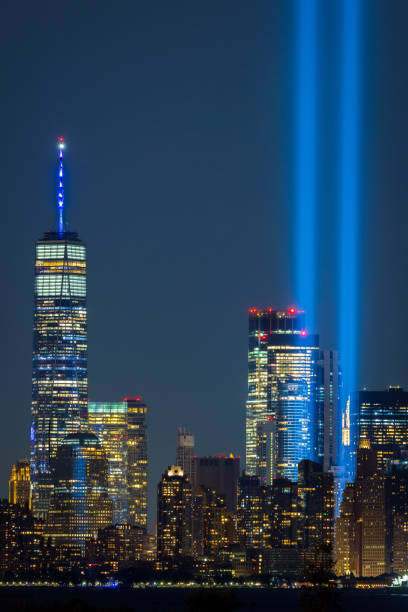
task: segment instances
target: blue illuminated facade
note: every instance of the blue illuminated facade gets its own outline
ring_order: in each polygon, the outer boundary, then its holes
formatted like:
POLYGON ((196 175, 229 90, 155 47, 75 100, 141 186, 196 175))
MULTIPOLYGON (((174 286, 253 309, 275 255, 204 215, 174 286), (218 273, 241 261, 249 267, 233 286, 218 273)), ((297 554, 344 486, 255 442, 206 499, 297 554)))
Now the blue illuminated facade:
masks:
POLYGON ((54 544, 75 547, 80 554, 84 554, 87 540, 97 536, 99 530, 112 524, 113 516, 113 503, 108 494, 108 462, 104 451, 96 436, 91 433, 82 433, 78 432, 69 435, 62 441, 58 449, 54 465, 53 481, 54 487, 50 499, 49 510, 45 527, 45 536, 50 537, 54 544))
POLYGON ((262 479, 266 483, 271 482, 275 476, 297 480, 297 465, 303 459, 314 459, 316 454, 316 399, 318 375, 319 343, 318 336, 306 333, 304 326, 304 313, 291 307, 288 311, 275 311, 271 309, 250 309, 249 314, 248 391, 248 398, 246 408, 246 469, 249 474, 262 479), (274 468, 274 474, 265 474, 265 465, 262 438, 258 432, 272 419, 276 420, 276 441, 274 447, 275 458, 268 463, 274 468))
POLYGON ((86 252, 86 247, 76 233, 67 230, 64 220, 62 139, 58 146, 58 214, 57 231, 46 233, 36 244, 32 378, 31 439, 31 458, 32 500, 34 515, 45 518, 53 485, 53 465, 59 445, 66 436, 81 429, 85 421, 88 395, 87 362, 86 252))

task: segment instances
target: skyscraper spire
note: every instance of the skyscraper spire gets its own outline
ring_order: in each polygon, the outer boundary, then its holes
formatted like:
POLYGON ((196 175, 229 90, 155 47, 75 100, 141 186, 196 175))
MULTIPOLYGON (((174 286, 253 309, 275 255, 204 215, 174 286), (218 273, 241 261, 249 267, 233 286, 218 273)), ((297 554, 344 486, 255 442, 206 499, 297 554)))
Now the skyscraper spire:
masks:
POLYGON ((58 141, 58 194, 57 198, 58 202, 58 230, 59 234, 64 234, 64 189, 63 180, 64 176, 63 165, 63 160, 64 138, 59 136, 58 141))

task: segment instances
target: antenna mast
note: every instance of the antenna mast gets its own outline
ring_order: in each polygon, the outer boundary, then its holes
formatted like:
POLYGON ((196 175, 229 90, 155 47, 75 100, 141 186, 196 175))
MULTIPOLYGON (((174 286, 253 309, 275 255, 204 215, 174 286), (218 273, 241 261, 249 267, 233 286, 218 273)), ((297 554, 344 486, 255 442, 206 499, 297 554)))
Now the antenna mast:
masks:
POLYGON ((64 189, 63 180, 64 176, 63 165, 63 160, 64 138, 59 136, 58 141, 58 194, 57 198, 58 202, 58 230, 59 234, 64 234, 64 189))

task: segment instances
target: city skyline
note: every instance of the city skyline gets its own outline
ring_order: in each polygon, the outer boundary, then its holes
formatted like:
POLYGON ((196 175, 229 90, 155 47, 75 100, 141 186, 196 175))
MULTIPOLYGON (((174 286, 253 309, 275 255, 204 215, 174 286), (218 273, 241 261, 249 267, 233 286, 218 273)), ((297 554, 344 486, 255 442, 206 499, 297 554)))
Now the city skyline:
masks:
MULTIPOLYGON (((21 61, 15 75, 8 74, 8 85, 21 92, 16 109, 8 109, 18 124, 13 134, 6 128, 8 174, 3 182, 8 209, 5 257, 15 251, 14 268, 6 271, 6 283, 13 297, 2 305, 8 346, 5 369, 5 403, 9 416, 9 431, 4 433, 1 468, 4 498, 11 464, 25 455, 29 421, 29 377, 33 243, 53 222, 54 183, 50 163, 55 135, 67 137, 68 171, 66 194, 71 228, 86 238, 93 277, 88 288, 92 341, 90 398, 94 401, 114 401, 128 394, 139 393, 147 400, 155 461, 151 478, 153 488, 173 456, 175 429, 182 424, 195 434, 198 455, 234 452, 244 457, 244 436, 240 419, 233 423, 230 415, 243 414, 246 395, 247 308, 273 305, 284 309, 294 303, 290 267, 292 237, 289 229, 282 238, 280 228, 291 228, 291 214, 285 180, 292 178, 288 169, 280 180, 280 164, 289 160, 287 136, 292 116, 289 93, 277 93, 276 120, 270 119, 271 109, 261 107, 255 130, 269 120, 276 147, 268 159, 268 173, 263 173, 264 138, 251 137, 252 129, 243 127, 255 97, 247 93, 257 84, 251 70, 256 64, 263 74, 269 75, 269 62, 259 64, 256 47, 244 37, 249 27, 255 32, 262 21, 271 19, 271 45, 279 44, 278 32, 290 28, 292 13, 280 6, 265 15, 241 5, 234 13, 232 36, 228 26, 232 12, 223 7, 215 33, 211 10, 199 13, 204 33, 199 39, 205 45, 205 36, 214 35, 223 60, 219 67, 194 44, 194 59, 210 87, 204 102, 199 101, 202 90, 193 80, 192 100, 185 104, 192 87, 182 84, 193 74, 189 62, 172 71, 170 82, 160 73, 161 87, 173 92, 168 110, 156 103, 154 114, 169 118, 181 104, 174 131, 163 124, 144 129, 137 117, 145 114, 147 105, 132 85, 117 88, 133 102, 125 108, 126 123, 115 114, 112 129, 102 120, 113 100, 104 101, 105 82, 120 85, 113 75, 96 71, 96 99, 84 90, 73 108, 74 70, 82 56, 80 48, 61 51, 67 70, 62 74, 56 69, 57 57, 41 57, 42 85, 57 78, 59 84, 32 99, 21 61), (253 225, 261 226, 261 263, 257 267, 243 245, 250 244, 253 225), (24 179, 16 188, 12 177, 21 176, 21 145, 25 142, 24 179), (113 313, 114 329, 105 330, 105 310, 113 313), (213 84, 228 74, 227 84, 218 95, 213 84), (198 346, 196 368, 187 355, 198 346), (191 149, 199 143, 199 152, 188 166, 191 149), (163 190, 155 186, 156 175, 164 176, 163 190), (219 423, 219 432, 212 433, 206 422, 219 423), (184 371, 186 386, 179 386, 179 372, 184 371), (16 250, 13 236, 20 235, 20 247, 16 250), (232 48, 230 53, 223 48, 225 37, 232 48), (171 160, 176 145, 181 158, 171 160), (157 371, 164 380, 156 389, 157 371), (244 150, 250 150, 254 161, 248 160, 244 150), (211 114, 206 114, 206 105, 213 103, 211 114), (195 186, 207 185, 201 195, 195 186), (215 398, 210 393, 214 383, 217 392, 215 398), (229 118, 231 106, 238 114, 229 118), (226 332, 220 344, 220 329, 226 332), (214 183, 208 188, 208 175, 214 183), (120 371, 116 366, 122 354, 120 371), (283 119, 281 131, 276 123, 283 119)), ((404 184, 398 146, 384 158, 379 144, 387 145, 390 132, 398 144, 403 116, 388 112, 383 126, 376 127, 377 153, 365 152, 370 171, 370 209, 365 230, 367 244, 385 243, 380 254, 366 248, 366 290, 362 307, 362 374, 358 388, 384 389, 393 384, 408 387, 402 356, 404 327, 400 312, 407 290, 397 282, 404 260, 402 229, 406 213, 399 193, 390 183, 392 177, 404 184), (385 332, 380 321, 389 321, 385 332)), ((332 313, 336 310, 335 287, 326 283, 332 261, 329 256, 327 270, 321 272, 316 329, 321 335, 321 346, 337 348, 332 313)), ((161 99, 153 77, 163 59, 147 53, 148 67, 137 74, 155 100, 161 99)), ((384 41, 374 53, 383 59, 382 70, 398 59, 397 45, 405 42, 397 26, 395 46, 387 47, 384 41)), ((124 44, 114 56, 114 63, 127 55, 135 34, 124 27, 124 44)), ((372 85, 378 101, 366 120, 376 125, 380 106, 386 102, 375 81, 372 85)), ((78 18, 73 8, 66 20, 57 19, 66 35, 78 18)), ((173 50, 172 61, 177 63, 192 40, 186 32, 181 39, 182 53, 173 50)), ((289 51, 276 55, 280 69, 291 67, 289 51)), ((195 13, 188 10, 183 16, 183 31, 194 25, 195 13)), ((147 35, 139 37, 139 50, 152 51, 147 35)), ((145 8, 141 21, 153 25, 155 16, 145 8)), ((323 242, 334 236, 325 218, 323 242)), ((400 81, 395 73, 390 78, 391 96, 400 81)), ((25 32, 34 17, 28 13, 22 18, 25 32)), ((379 27, 381 10, 375 2, 375 27, 379 27)), ((83 34, 78 33, 84 51, 91 51, 83 34)), ((175 25, 176 15, 165 14, 169 23, 175 25)), ((102 30, 108 26, 105 15, 101 16, 102 30)), ((272 75, 273 85, 279 85, 279 77, 272 75)), ((39 54, 38 41, 30 39, 39 54)), ((48 27, 56 15, 47 16, 48 27)), ((91 23, 91 11, 83 16, 91 23)), ((392 36, 384 24, 385 36, 392 36)), ((85 83, 85 71, 78 76, 85 83)))

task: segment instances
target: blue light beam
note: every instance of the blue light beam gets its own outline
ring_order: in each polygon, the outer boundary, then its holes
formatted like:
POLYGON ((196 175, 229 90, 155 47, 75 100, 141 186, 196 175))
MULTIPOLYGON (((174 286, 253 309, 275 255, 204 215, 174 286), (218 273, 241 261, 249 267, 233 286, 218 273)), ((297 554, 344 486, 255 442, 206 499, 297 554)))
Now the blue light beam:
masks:
POLYGON ((316 318, 315 307, 316 277, 316 122, 316 77, 317 11, 316 0, 297 0, 295 6, 296 20, 296 38, 297 42, 296 57, 296 127, 295 131, 296 169, 295 191, 296 213, 296 298, 298 306, 305 310, 307 318, 307 327, 314 331, 316 318))
MULTIPOLYGON (((340 200, 339 283, 339 344, 343 374, 342 413, 346 408, 346 402, 352 392, 356 390, 357 378, 357 338, 358 332, 357 319, 358 285, 359 177, 359 147, 360 69, 361 5, 360 0, 342 0, 342 53, 340 141, 340 200)), ((350 444, 348 448, 341 445, 342 452, 341 463, 352 472, 349 477, 353 476, 354 467, 351 463, 356 423, 350 422, 350 444)))

